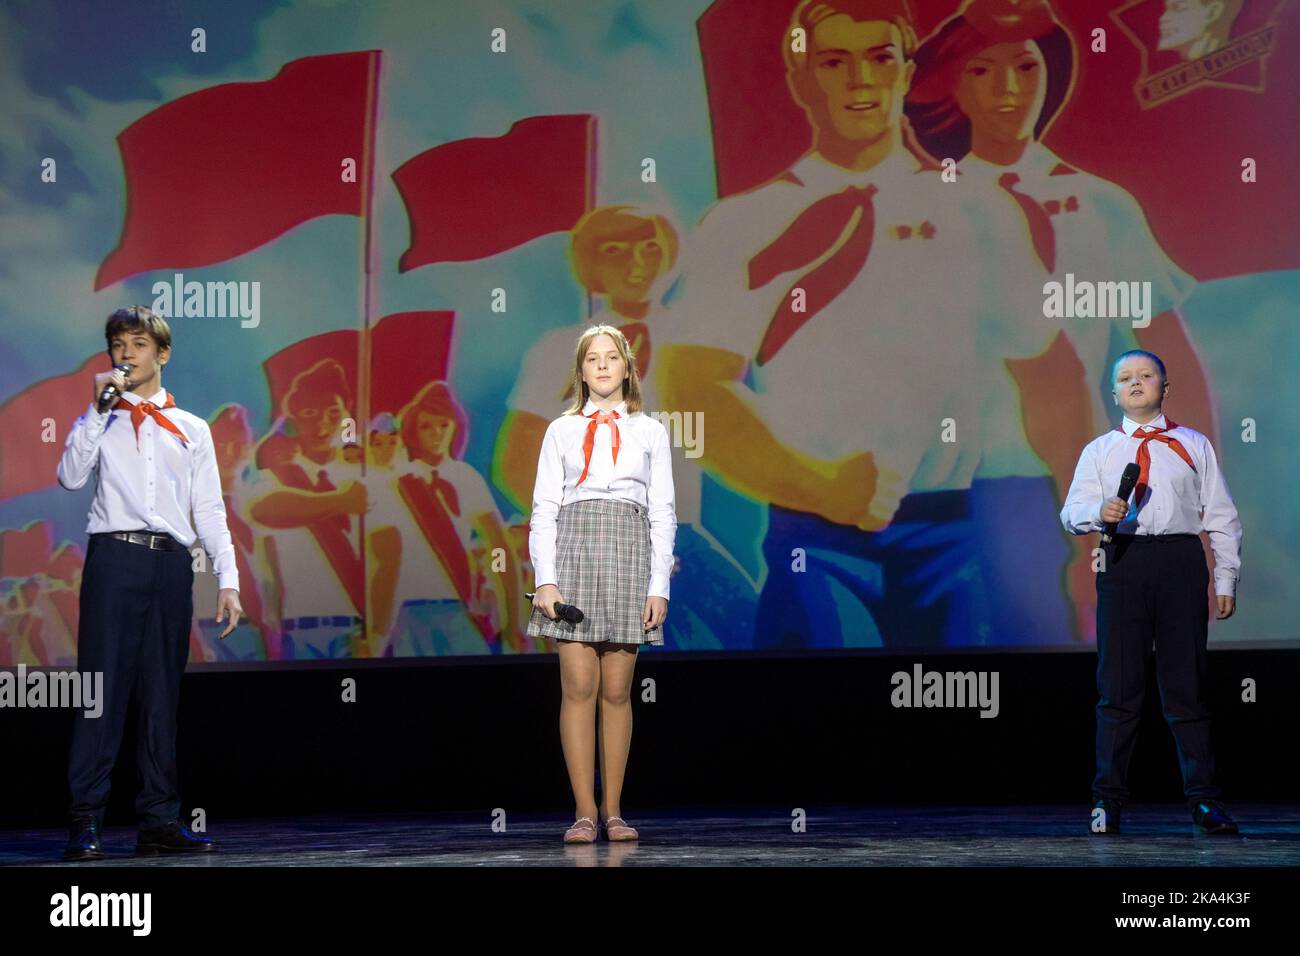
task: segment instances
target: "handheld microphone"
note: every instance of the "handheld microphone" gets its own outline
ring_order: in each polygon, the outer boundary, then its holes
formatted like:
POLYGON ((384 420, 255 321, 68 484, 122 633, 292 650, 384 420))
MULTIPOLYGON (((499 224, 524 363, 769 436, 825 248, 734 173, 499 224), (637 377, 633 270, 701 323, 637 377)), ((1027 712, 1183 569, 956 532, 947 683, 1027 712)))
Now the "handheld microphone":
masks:
MULTIPOLYGON (((1140 466, 1134 462, 1127 465, 1122 475, 1116 496, 1127 501, 1140 475, 1140 466)), ((1112 522, 1105 524, 1101 539, 1102 544, 1111 544, 1117 527, 1117 523, 1112 522)))
MULTIPOLYGON (((103 413, 108 410, 108 406, 119 393, 119 390, 115 384, 110 381, 105 386, 98 399, 97 406, 99 412, 103 413)), ((121 372, 124 375, 129 375, 130 367, 126 362, 115 366, 115 371, 121 372)))
MULTIPOLYGON (((583 621, 585 616, 582 610, 574 605, 561 603, 557 602, 554 608, 558 618, 570 623, 577 624, 583 621)), ((535 592, 526 592, 525 597, 531 601, 533 599, 535 592)))

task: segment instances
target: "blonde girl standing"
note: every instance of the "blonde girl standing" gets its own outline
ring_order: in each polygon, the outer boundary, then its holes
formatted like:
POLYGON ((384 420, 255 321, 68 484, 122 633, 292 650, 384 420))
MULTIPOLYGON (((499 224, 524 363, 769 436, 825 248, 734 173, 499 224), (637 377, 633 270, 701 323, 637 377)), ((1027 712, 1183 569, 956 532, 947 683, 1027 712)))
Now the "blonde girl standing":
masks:
POLYGON ((667 614, 676 524, 669 437, 663 423, 642 413, 641 385, 625 335, 612 325, 594 325, 581 334, 575 354, 573 404, 549 425, 542 443, 534 492, 529 544, 536 584, 527 635, 557 640, 562 686, 560 729, 562 746, 576 803, 576 822, 565 832, 565 843, 594 843, 599 822, 611 841, 637 840, 638 834, 620 815, 620 798, 632 731, 630 692, 639 646, 663 644, 662 625, 667 614), (556 604, 570 604, 582 609, 585 618, 576 625, 557 616, 556 604), (599 808, 594 795, 595 759, 599 753, 603 797, 599 808))

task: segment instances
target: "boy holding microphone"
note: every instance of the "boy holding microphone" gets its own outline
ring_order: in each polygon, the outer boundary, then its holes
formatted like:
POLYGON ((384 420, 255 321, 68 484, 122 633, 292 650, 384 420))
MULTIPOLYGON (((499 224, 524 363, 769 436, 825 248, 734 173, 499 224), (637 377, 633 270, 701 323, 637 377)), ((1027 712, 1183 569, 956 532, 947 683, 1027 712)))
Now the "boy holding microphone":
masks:
POLYGON ((1217 800, 1209 715, 1203 698, 1208 624, 1208 573, 1198 533, 1207 531, 1214 554, 1217 616, 1220 621, 1233 615, 1240 564, 1241 525, 1211 444, 1201 433, 1166 419, 1161 406, 1170 389, 1163 362, 1153 353, 1136 350, 1121 354, 1112 369, 1113 399, 1125 414, 1120 427, 1090 442, 1083 451, 1060 517, 1067 531, 1075 535, 1111 531, 1097 583, 1098 704, 1092 832, 1118 833, 1122 807, 1128 796, 1126 780, 1141 713, 1149 659, 1153 650, 1164 714, 1176 741, 1185 791, 1195 824, 1209 834, 1235 834, 1238 828, 1217 800), (1130 462, 1140 469, 1131 502, 1113 494, 1130 462))
POLYGON ((101 830, 131 695, 138 700, 137 763, 143 785, 135 803, 140 820, 137 854, 212 852, 216 844, 181 824, 176 757, 177 711, 181 679, 188 656, 194 574, 190 549, 197 539, 211 557, 219 582, 217 621, 229 619, 221 638, 233 632, 242 613, 235 553, 227 523, 214 444, 206 420, 177 407, 173 396, 162 387, 162 370, 171 357, 172 334, 166 320, 141 305, 113 312, 104 327, 108 353, 117 369, 96 376, 92 393, 96 399, 71 429, 57 474, 61 486, 75 491, 94 478, 95 493, 89 516, 89 535, 79 600, 78 670, 104 673, 105 709, 98 719, 75 713, 68 776, 72 798, 70 837, 63 859, 81 861, 103 859, 101 830))

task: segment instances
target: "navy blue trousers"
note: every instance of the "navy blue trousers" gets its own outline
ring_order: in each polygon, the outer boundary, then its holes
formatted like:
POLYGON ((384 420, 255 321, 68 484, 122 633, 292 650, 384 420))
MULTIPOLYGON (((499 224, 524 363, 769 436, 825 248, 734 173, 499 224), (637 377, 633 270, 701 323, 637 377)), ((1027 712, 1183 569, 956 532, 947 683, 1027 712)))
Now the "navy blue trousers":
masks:
POLYGON ((969 490, 912 493, 903 499, 889 527, 876 533, 832 523, 821 516, 770 505, 768 530, 763 546, 769 572, 758 604, 754 644, 755 649, 866 646, 939 646, 969 642, 963 636, 987 617, 974 528, 969 516, 969 490), (795 548, 805 552, 806 570, 791 569, 795 548))
POLYGON ((903 499, 888 528, 874 533, 834 524, 820 517, 771 505, 769 527, 763 548, 769 572, 760 600, 754 647, 947 647, 1033 645, 1067 645, 1073 641, 1072 610, 1064 591, 1064 575, 1070 552, 1060 529, 1055 487, 1049 477, 1012 477, 974 480, 968 490, 913 493, 903 499), (804 549, 808 571, 799 574, 790 568, 793 549, 804 549))
POLYGON ((75 713, 68 772, 72 816, 92 816, 102 823, 110 792, 111 775, 122 741, 129 700, 134 692, 138 704, 137 761, 141 787, 135 805, 142 826, 158 826, 178 818, 180 811, 176 759, 176 727, 180 683, 188 657, 192 611, 193 560, 188 549, 157 550, 124 541, 95 536, 89 542, 82 576, 78 638, 78 671, 103 673, 103 712, 98 718, 87 718, 82 710, 75 713))
POLYGON ((1190 804, 1220 796, 1213 782, 1214 766, 1209 712, 1204 698, 1209 608, 1207 593, 1209 574, 1200 540, 1193 535, 1162 538, 1122 536, 1105 548, 1106 570, 1096 575, 1097 595, 1098 691, 1094 799, 1105 797, 1122 803, 1128 796, 1127 779, 1153 656, 1164 717, 1175 739, 1186 798, 1190 804))

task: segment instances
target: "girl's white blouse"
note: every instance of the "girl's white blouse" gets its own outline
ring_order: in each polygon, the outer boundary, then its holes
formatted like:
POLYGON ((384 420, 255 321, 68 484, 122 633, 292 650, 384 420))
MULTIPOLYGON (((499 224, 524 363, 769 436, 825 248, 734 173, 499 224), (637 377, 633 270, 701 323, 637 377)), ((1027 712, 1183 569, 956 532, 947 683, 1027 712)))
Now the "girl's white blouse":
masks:
POLYGON ((669 435, 661 421, 641 413, 629 415, 624 401, 617 405, 620 448, 616 464, 612 452, 612 429, 607 423, 597 426, 590 466, 584 482, 577 484, 584 466, 583 442, 593 414, 600 408, 588 399, 581 415, 564 415, 550 422, 542 444, 533 498, 529 545, 536 585, 555 584, 557 521, 560 506, 574 501, 596 498, 625 499, 647 508, 651 542, 651 575, 647 594, 668 598, 677 523, 669 435))

